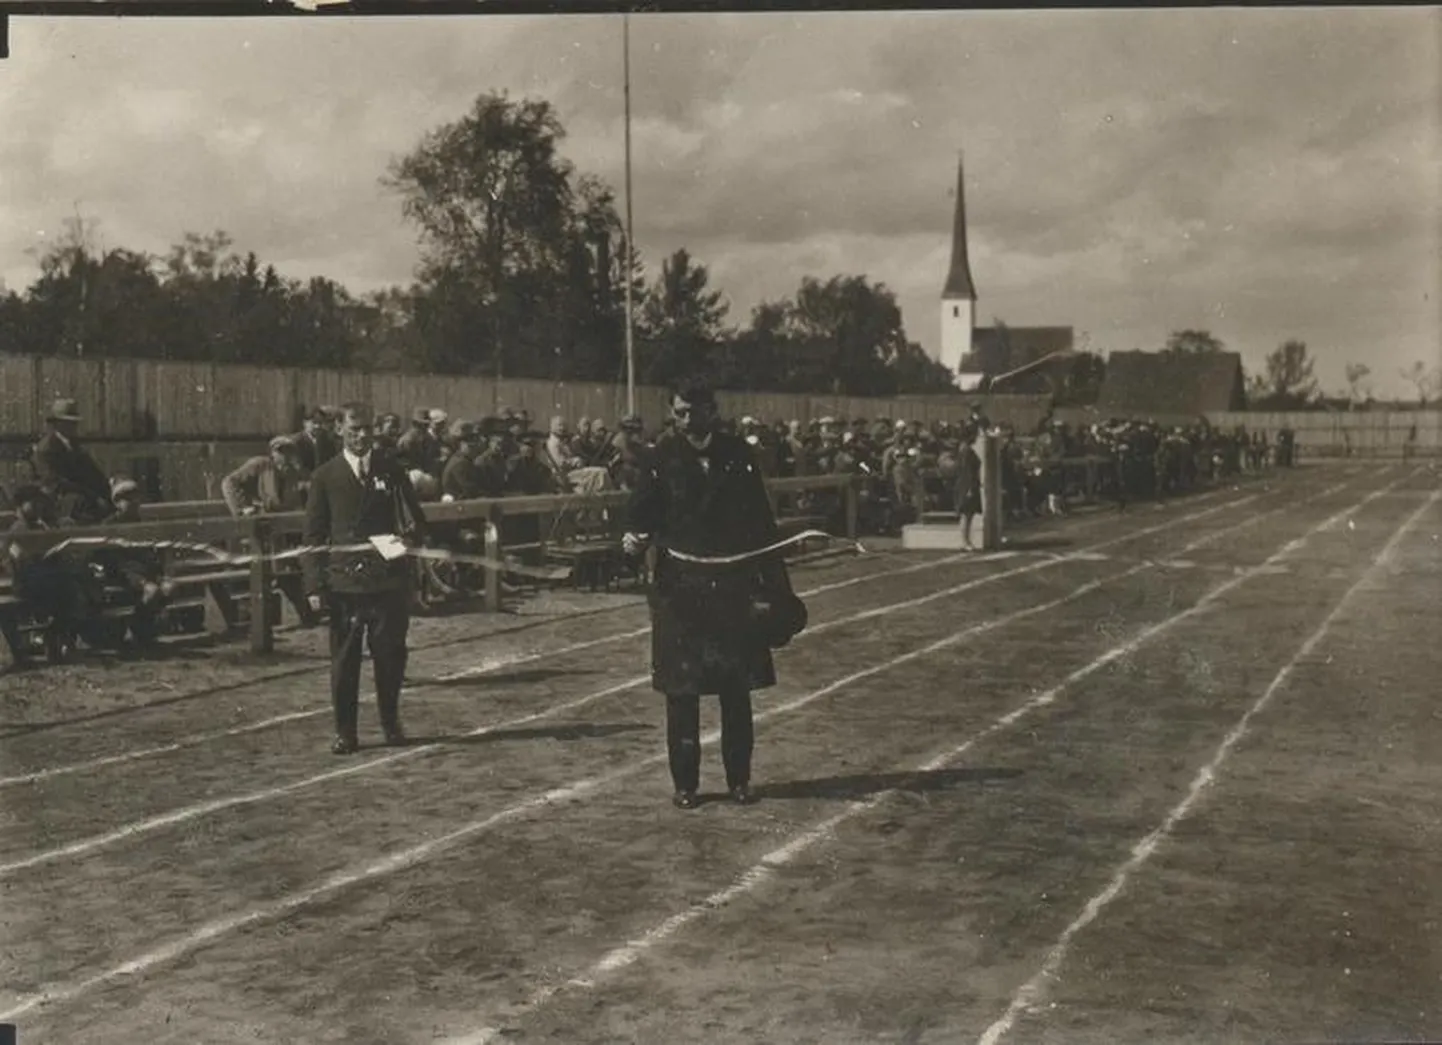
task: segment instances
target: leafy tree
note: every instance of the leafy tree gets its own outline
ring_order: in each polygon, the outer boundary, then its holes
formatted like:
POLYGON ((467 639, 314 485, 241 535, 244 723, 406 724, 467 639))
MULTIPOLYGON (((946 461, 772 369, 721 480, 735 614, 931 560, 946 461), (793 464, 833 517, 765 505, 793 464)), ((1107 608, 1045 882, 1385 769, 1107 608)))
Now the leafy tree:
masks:
POLYGON ((458 310, 458 315, 438 319, 428 329, 451 339, 432 354, 438 362, 492 370, 498 376, 523 376, 527 360, 555 355, 557 300, 576 259, 576 195, 572 166, 558 154, 565 131, 550 104, 543 100, 512 101, 506 94, 481 94, 466 115, 427 133, 413 152, 394 161, 382 183, 402 197, 404 214, 420 227, 422 258, 419 280, 424 290, 437 292, 434 308, 458 310))
POLYGON ((1348 363, 1345 368, 1345 378, 1347 383, 1349 404, 1356 404, 1370 397, 1370 384, 1365 381, 1371 373, 1370 367, 1361 363, 1348 363))
POLYGON ((1434 370, 1429 372, 1421 361, 1415 361, 1408 367, 1403 369, 1399 372, 1401 376, 1415 387, 1420 406, 1425 407, 1431 395, 1442 382, 1442 370, 1434 370))
POLYGON ((1306 343, 1296 339, 1289 339, 1268 355, 1265 361, 1266 374, 1254 387, 1260 392, 1258 405, 1276 409, 1292 409, 1304 407, 1318 395, 1318 386, 1313 374, 1313 361, 1309 358, 1306 343))
POLYGON ((1163 351, 1174 354, 1191 354, 1220 352, 1225 350, 1225 343, 1207 331, 1187 329, 1173 332, 1169 335, 1163 351))
POLYGON ((790 311, 788 326, 805 360, 803 367, 819 385, 816 389, 847 395, 885 395, 895 391, 895 375, 889 368, 907 344, 899 307, 893 293, 882 284, 871 284, 862 276, 836 276, 824 282, 812 277, 804 278, 790 311))
POLYGON ((685 249, 679 249, 663 262, 661 272, 653 285, 646 290, 638 316, 637 331, 642 348, 639 354, 638 378, 643 382, 664 385, 684 377, 701 378, 724 384, 728 376, 723 344, 726 334, 723 326, 729 307, 720 293, 709 289, 709 274, 705 266, 696 263, 685 249))

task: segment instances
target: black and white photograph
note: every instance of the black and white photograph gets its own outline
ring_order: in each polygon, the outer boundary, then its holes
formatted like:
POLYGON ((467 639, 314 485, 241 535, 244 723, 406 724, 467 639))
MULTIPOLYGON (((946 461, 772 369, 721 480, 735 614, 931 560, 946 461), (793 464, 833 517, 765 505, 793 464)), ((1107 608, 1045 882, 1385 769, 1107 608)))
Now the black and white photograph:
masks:
POLYGON ((1442 1041, 1442 6, 1428 5, 866 10, 447 5, 218 0, 217 4, 0 2, 0 1045, 129 1045, 1215 1045, 1442 1041))

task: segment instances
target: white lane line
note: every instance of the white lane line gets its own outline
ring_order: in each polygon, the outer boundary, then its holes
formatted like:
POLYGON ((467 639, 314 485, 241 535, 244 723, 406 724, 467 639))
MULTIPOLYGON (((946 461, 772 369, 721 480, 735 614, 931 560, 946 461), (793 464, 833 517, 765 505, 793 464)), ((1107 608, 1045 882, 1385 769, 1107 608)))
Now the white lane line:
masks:
POLYGON ((1277 674, 1257 701, 1246 711, 1193 780, 1184 798, 1170 811, 1159 826, 1141 840, 1104 889, 1089 900, 1081 913, 1064 931, 1047 954, 1038 972, 1015 993, 1006 1012, 979 1037, 977 1045, 995 1045, 1008 1033, 1019 1016, 1036 1006, 1050 981, 1055 980, 1075 936, 1098 917, 1104 908, 1121 893, 1129 878, 1145 864, 1180 821, 1190 813, 1208 787, 1214 783, 1224 761, 1246 733, 1253 718, 1262 712, 1289 680, 1298 664, 1314 652, 1360 588, 1393 558, 1400 543, 1422 515, 1442 498, 1442 491, 1433 491, 1426 501, 1401 524, 1379 554, 1277 674))
MULTIPOLYGON (((446 747, 446 741, 435 741, 309 776, 283 785, 233 795, 183 807, 118 827, 0 865, 0 878, 64 858, 81 856, 105 847, 232 808, 266 802, 333 780, 370 771, 390 764, 431 753, 446 747)), ((812 626, 798 636, 798 641, 842 626, 906 610, 958 595, 1011 577, 1053 568, 1068 561, 1066 555, 987 575, 911 599, 875 607, 812 626)), ((577 709, 650 682, 650 674, 643 674, 542 710, 468 731, 461 738, 471 738, 498 733, 577 709)), ((1257 494, 1100 543, 1092 548, 1102 548, 1173 527, 1191 520, 1257 500, 1257 494)), ((1245 520, 1223 532, 1249 525, 1265 517, 1268 513, 1245 520)), ((1314 495, 1320 497, 1345 484, 1314 495)), ((1288 505, 1273 511, 1283 511, 1295 505, 1288 505)))
MULTIPOLYGON (((184 736, 169 743, 0 778, 0 787, 30 784, 56 777, 151 758, 207 743, 256 732, 331 713, 331 708, 326 706, 269 717, 239 726, 184 736)), ((478 664, 437 677, 437 683, 475 677, 532 662, 551 659, 609 644, 645 636, 651 631, 650 626, 554 648, 488 657, 478 664)), ((802 597, 809 597, 887 577, 923 571, 961 562, 978 564, 1014 557, 1017 553, 1001 552, 980 556, 958 554, 900 568, 873 572, 799 592, 802 597)), ((408 686, 402 693, 415 693, 414 689, 408 686)), ((559 618, 556 623, 565 624, 565 618, 559 618)), ((505 640, 502 633, 495 639, 505 640)))
MULTIPOLYGON (((892 788, 851 804, 841 812, 804 831, 748 868, 730 885, 661 922, 634 939, 609 951, 583 974, 561 982, 541 987, 527 1001, 506 1015, 510 1023, 534 1013, 562 992, 592 990, 605 975, 630 965, 688 925, 770 882, 776 870, 833 835, 838 826, 872 810, 901 789, 892 788)), ((1204 595, 1198 603, 1152 626, 1107 651, 1048 690, 1032 698, 987 726, 963 743, 935 757, 910 772, 917 775, 943 769, 986 738, 1009 727, 1031 713, 1054 702, 1069 686, 1140 647, 1152 638, 1215 603, 1221 596, 1297 550, 1311 537, 1335 526, 1340 520, 1405 481, 1409 476, 1370 494, 1355 505, 1323 521, 1300 538, 1292 540, 1248 574, 1231 579, 1204 595)), ((490 1025, 459 1037, 444 1039, 444 1045, 489 1045, 505 1034, 505 1029, 490 1025)), ((1105 583, 1151 568, 1144 564, 1108 579, 1105 583)))
MULTIPOLYGON (((98 986, 168 963, 219 937, 249 925, 276 918, 351 886, 402 870, 431 858, 482 832, 551 804, 576 799, 642 772, 667 759, 664 753, 637 761, 624 768, 541 794, 443 835, 357 868, 332 874, 313 887, 282 899, 204 924, 197 930, 87 979, 68 985, 53 985, 17 1001, 9 1010, 0 1014, 0 1021, 8 1021, 43 1004, 66 1002, 98 986)), ((966 639, 1059 606, 1111 582, 1151 568, 1143 564, 1103 580, 1086 583, 1065 597, 997 618, 860 671, 799 697, 757 713, 758 723, 802 707, 854 683, 957 644, 966 639)), ((1207 535, 1182 550, 1201 546, 1264 516, 1257 517, 1207 535)), ((702 737, 703 744, 712 745, 719 739, 719 730, 713 730, 702 737)))

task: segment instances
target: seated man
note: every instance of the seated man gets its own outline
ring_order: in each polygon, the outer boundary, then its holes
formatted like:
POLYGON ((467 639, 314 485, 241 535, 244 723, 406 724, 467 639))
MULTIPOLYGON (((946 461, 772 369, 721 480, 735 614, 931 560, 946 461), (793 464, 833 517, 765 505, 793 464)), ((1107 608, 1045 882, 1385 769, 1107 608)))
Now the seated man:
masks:
POLYGON ((80 419, 76 400, 61 397, 55 401, 46 419, 49 431, 35 446, 32 460, 36 479, 53 503, 57 517, 71 520, 80 526, 99 522, 110 514, 109 485, 103 470, 88 451, 79 443, 78 432, 80 419))
MULTIPOLYGON (((160 621, 165 607, 173 595, 174 585, 164 577, 165 563, 163 553, 154 549, 119 546, 97 548, 89 555, 89 563, 100 570, 99 579, 126 591, 136 601, 129 627, 136 640, 143 644, 153 643, 158 635, 160 621)), ((139 485, 134 480, 121 478, 113 482, 111 496, 117 510, 107 522, 126 523, 139 522, 141 501, 139 485)))
MULTIPOLYGON (((94 608, 92 599, 93 581, 73 556, 47 554, 26 551, 17 540, 5 539, 0 560, 12 577, 14 594, 36 619, 46 624, 45 637, 48 654, 57 659, 73 649, 76 632, 94 608)), ((54 500, 39 484, 26 483, 13 490, 10 498, 16 507, 16 518, 7 530, 10 537, 59 529, 54 500)))

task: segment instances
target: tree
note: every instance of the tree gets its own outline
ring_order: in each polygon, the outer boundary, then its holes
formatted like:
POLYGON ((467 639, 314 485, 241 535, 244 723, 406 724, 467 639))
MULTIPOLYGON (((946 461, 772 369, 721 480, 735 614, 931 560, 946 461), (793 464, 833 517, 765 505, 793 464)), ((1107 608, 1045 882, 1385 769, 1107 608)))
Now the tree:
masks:
POLYGON ((1371 385, 1365 381, 1371 372, 1369 367, 1365 364, 1359 363, 1348 363, 1345 368, 1345 378, 1347 383, 1349 405, 1353 407, 1370 397, 1371 385))
POLYGON ((1295 409, 1305 406, 1317 396, 1318 388, 1313 373, 1313 361, 1309 358, 1306 343, 1296 339, 1289 339, 1266 357, 1265 364, 1266 376, 1255 388, 1262 392, 1260 405, 1275 409, 1295 409))
POLYGON ((1106 372, 1105 360, 1097 353, 1082 351, 1072 358, 1061 372, 1060 387, 1056 388, 1055 405, 1081 406, 1095 404, 1098 400, 1106 372))
POLYGON ((1171 332, 1162 351, 1173 354, 1193 354, 1222 352, 1225 348, 1224 343, 1207 331, 1190 329, 1171 332))
POLYGON ((639 311, 637 330, 642 347, 638 374, 644 383, 667 385, 683 377, 704 379, 720 384, 728 384, 724 355, 720 350, 725 336, 723 325, 729 307, 719 292, 708 289, 709 277, 707 269, 693 260, 685 249, 679 249, 663 262, 661 272, 653 286, 647 288, 639 311))
POLYGON ((1401 376, 1415 387, 1420 405, 1425 408, 1432 393, 1442 382, 1442 371, 1434 370, 1429 372, 1423 363, 1419 360, 1414 362, 1410 367, 1404 368, 1399 372, 1401 376))
POLYGON ((789 332, 807 358, 806 366, 822 390, 841 395, 885 395, 895 392, 895 374, 890 368, 908 344, 895 295, 882 284, 872 284, 861 276, 836 276, 824 282, 812 277, 804 278, 788 317, 789 332))
MULTIPOLYGON (((484 365, 500 377, 509 370, 506 363, 555 354, 556 344, 520 344, 529 319, 555 316, 556 290, 565 284, 575 258, 574 169, 557 151, 565 132, 550 103, 543 100, 512 101, 503 93, 481 94, 465 117, 430 131, 410 154, 393 161, 382 183, 402 197, 404 215, 420 227, 422 255, 420 282, 424 289, 438 291, 437 308, 460 307, 462 315, 432 325, 431 332, 457 337, 435 354, 438 360, 474 368, 484 365)), ((556 338, 553 324, 531 325, 526 340, 556 338)))

